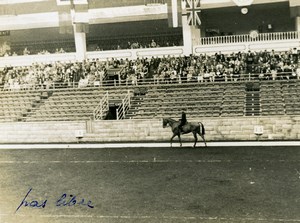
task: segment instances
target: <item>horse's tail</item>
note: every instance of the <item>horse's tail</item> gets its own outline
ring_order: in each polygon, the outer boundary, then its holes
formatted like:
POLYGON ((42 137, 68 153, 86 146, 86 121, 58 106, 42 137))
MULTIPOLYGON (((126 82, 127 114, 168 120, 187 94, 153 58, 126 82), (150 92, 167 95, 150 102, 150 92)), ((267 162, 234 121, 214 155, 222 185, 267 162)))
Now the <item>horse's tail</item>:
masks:
POLYGON ((202 135, 200 134, 205 135, 205 128, 203 124, 204 123, 199 122, 199 127, 197 129, 198 134, 200 135, 202 135), (200 129, 200 125, 201 127, 201 132, 200 129))

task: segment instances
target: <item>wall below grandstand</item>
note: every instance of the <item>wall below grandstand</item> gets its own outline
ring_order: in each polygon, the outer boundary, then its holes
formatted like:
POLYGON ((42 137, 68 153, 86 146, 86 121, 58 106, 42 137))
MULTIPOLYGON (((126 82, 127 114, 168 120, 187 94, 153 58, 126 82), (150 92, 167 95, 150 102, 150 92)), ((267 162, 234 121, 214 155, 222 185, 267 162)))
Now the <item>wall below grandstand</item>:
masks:
POLYGON ((65 142, 76 142, 75 131, 77 130, 81 130, 86 128, 86 122, 16 122, 14 123, 0 123, 0 143, 42 143, 65 142))
MULTIPOLYGON (((80 140, 84 142, 128 142, 147 141, 151 142, 158 141, 169 141, 171 133, 169 128, 162 128, 162 120, 156 119, 152 120, 140 120, 102 121, 80 122, 40 122, 28 123, 24 122, 14 123, 0 123, 0 143, 73 143, 77 142, 76 131, 81 130, 85 132, 84 137, 80 140)), ((244 117, 238 118, 234 117, 214 118, 200 118, 206 128, 206 138, 208 141, 247 140, 257 140, 257 136, 254 133, 254 126, 261 125, 264 129, 264 134, 259 138, 262 140, 297 140, 300 136, 300 116, 274 116, 270 117, 244 117)), ((193 140, 192 135, 190 134, 183 137, 183 140, 193 140)))

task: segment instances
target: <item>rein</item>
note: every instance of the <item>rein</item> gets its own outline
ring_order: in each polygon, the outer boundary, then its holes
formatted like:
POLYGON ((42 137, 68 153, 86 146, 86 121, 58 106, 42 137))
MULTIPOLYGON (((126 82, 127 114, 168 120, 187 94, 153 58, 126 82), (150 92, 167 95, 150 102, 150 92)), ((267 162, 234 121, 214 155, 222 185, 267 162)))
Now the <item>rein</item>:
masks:
POLYGON ((167 118, 167 120, 166 118, 167 122, 170 126, 174 124, 176 121, 177 123, 177 121, 171 118, 167 118))

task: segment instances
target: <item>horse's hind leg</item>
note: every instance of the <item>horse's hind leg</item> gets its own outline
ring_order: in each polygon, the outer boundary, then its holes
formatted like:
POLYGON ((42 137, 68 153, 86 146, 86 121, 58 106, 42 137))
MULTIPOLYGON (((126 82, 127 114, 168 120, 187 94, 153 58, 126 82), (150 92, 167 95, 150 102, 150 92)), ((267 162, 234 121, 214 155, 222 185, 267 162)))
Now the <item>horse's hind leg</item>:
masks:
POLYGON ((207 147, 206 141, 204 135, 200 134, 200 135, 203 140, 205 144, 205 147, 207 147))
POLYGON ((194 132, 193 133, 195 139, 193 148, 194 147, 195 149, 196 145, 197 141, 198 141, 197 134, 198 133, 194 132))

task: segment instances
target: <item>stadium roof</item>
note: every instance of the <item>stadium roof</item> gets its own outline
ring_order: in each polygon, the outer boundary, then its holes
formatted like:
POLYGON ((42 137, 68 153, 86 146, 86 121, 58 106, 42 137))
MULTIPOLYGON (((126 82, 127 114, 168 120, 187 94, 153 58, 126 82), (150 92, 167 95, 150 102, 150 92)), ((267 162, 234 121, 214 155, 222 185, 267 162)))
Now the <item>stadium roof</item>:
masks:
MULTIPOLYGON (((46 27, 56 27, 60 26, 61 17, 70 14, 70 0, 0 0, 0 31, 26 29, 46 27)), ((111 23, 120 22, 165 19, 168 17, 168 4, 170 4, 171 0, 162 0, 162 3, 167 2, 164 4, 144 4, 152 0, 116 0, 112 1, 88 0, 74 0, 75 6, 84 6, 86 11, 80 13, 76 13, 78 18, 82 21, 91 24, 111 23)), ((240 2, 250 2, 253 4, 263 4, 283 2, 289 2, 291 6, 295 5, 298 0, 201 0, 201 7, 203 10, 216 8, 231 7, 236 6, 240 2)))

